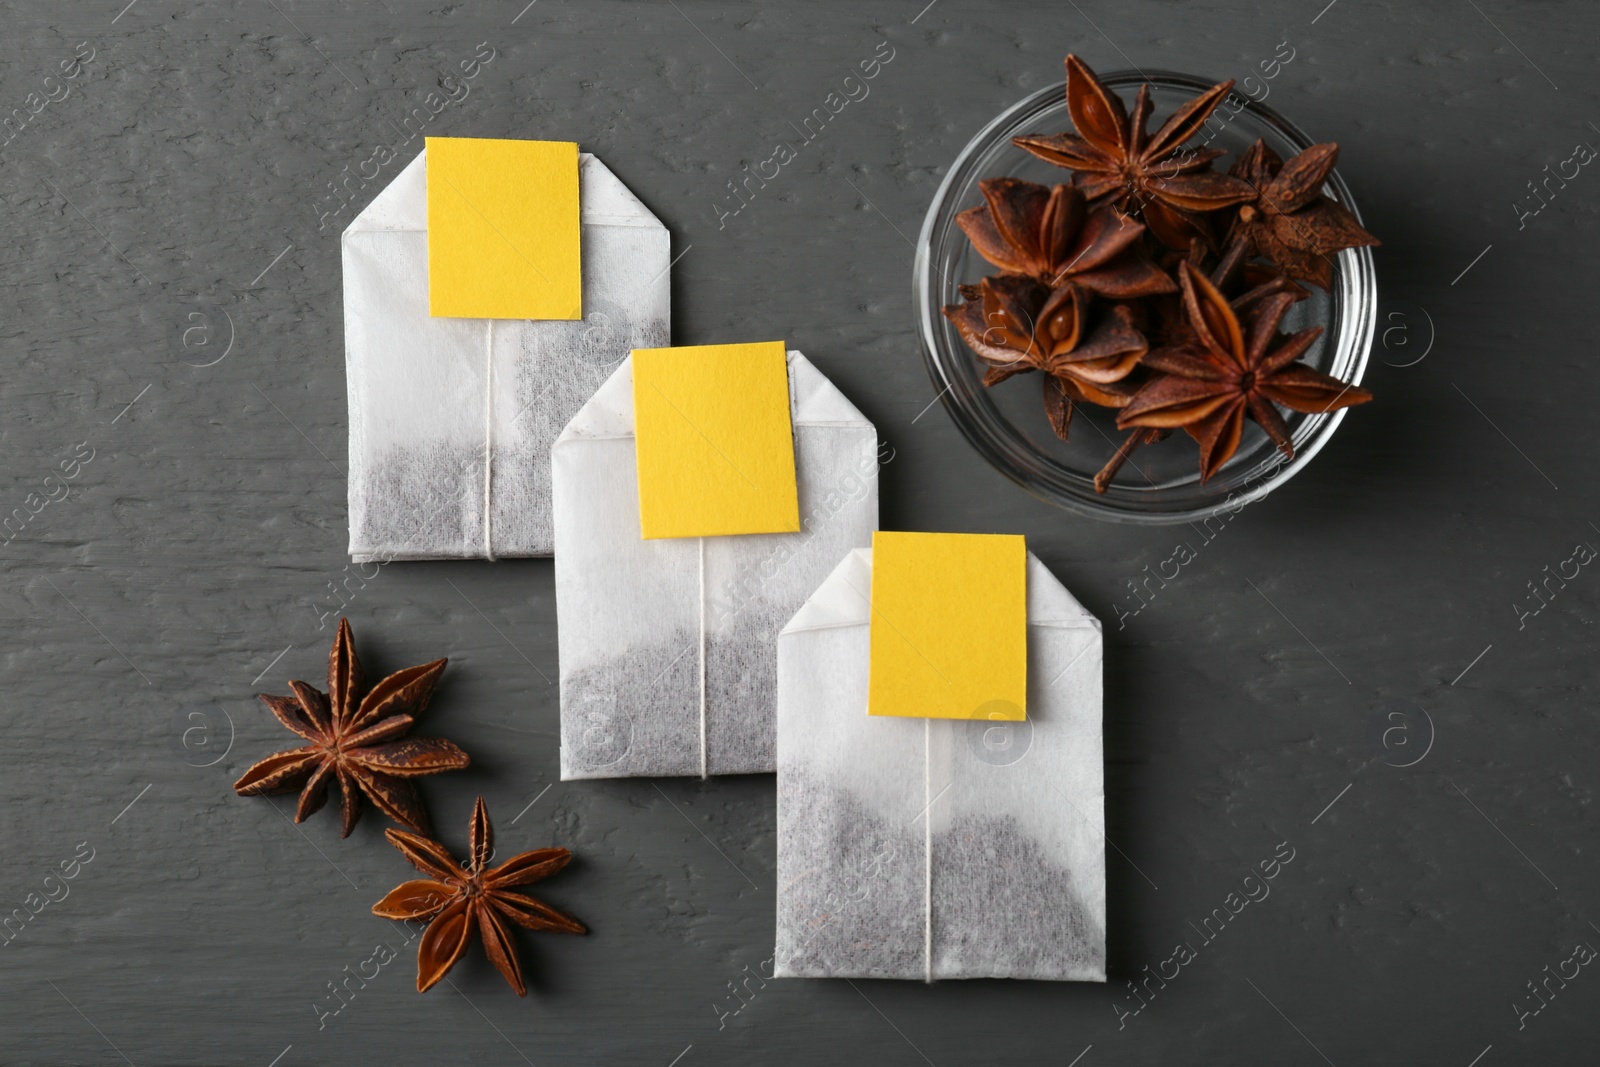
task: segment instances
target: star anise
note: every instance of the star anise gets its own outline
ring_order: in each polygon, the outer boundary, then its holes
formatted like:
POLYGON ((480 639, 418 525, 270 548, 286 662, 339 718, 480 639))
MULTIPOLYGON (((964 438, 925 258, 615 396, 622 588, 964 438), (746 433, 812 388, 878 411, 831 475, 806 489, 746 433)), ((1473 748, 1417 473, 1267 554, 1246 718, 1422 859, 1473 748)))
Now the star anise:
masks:
POLYGON ((427 815, 409 778, 467 767, 470 757, 450 741, 430 738, 402 738, 426 705, 448 660, 442 659, 391 674, 367 691, 348 620, 342 618, 329 657, 327 694, 302 681, 290 681, 293 698, 263 694, 257 695, 285 727, 309 742, 307 746, 274 754, 251 767, 233 786, 241 796, 301 791, 294 821, 302 821, 326 804, 330 785, 337 779, 341 792, 342 837, 348 837, 360 816, 360 793, 392 820, 423 832, 427 827, 427 815))
POLYGON ((1202 214, 1251 199, 1255 191, 1239 178, 1210 171, 1210 162, 1224 153, 1219 149, 1185 149, 1184 144, 1197 133, 1233 87, 1233 80, 1219 83, 1179 108, 1152 136, 1146 131, 1152 107, 1147 85, 1140 87, 1131 116, 1114 92, 1110 91, 1076 55, 1066 56, 1068 108, 1077 133, 1015 136, 1012 143, 1040 158, 1076 172, 1075 183, 1091 201, 1107 197, 1122 210, 1137 210, 1155 238, 1172 247, 1186 250, 1192 238, 1212 239, 1202 214))
POLYGON ((1323 331, 1319 326, 1286 337, 1278 333, 1278 326, 1297 298, 1292 292, 1277 292, 1255 302, 1243 323, 1217 287, 1186 261, 1180 265, 1180 284, 1185 310, 1197 342, 1192 346, 1169 347, 1148 352, 1141 363, 1157 373, 1119 413, 1118 427, 1184 428, 1199 444, 1201 480, 1205 482, 1237 451, 1246 416, 1257 422, 1286 456, 1294 456, 1287 426, 1274 404, 1305 413, 1322 413, 1369 401, 1372 395, 1298 361, 1323 331))
POLYGON ((395 829, 386 830, 387 839, 429 878, 404 882, 371 908, 374 914, 389 919, 429 922, 418 946, 417 992, 424 992, 443 979, 465 952, 475 930, 479 933, 488 957, 520 997, 527 993, 508 920, 529 929, 581 934, 588 932, 580 922, 532 897, 511 890, 543 880, 568 865, 572 856, 566 848, 548 848, 517 854, 494 868, 487 867, 493 851, 493 833, 482 796, 476 802, 470 824, 470 859, 463 868, 441 844, 422 836, 395 829))
POLYGON ((1332 256, 1345 248, 1379 245, 1379 241, 1363 228, 1350 211, 1320 191, 1337 158, 1337 144, 1316 144, 1285 162, 1259 139, 1236 160, 1229 172, 1251 185, 1256 192, 1254 200, 1240 205, 1232 233, 1292 277, 1308 281, 1326 289, 1331 282, 1332 256))
MULTIPOLYGON (((990 386, 1020 373, 1039 369, 1059 379, 1065 398, 1121 407, 1135 392, 1121 385, 1149 347, 1127 304, 1115 304, 1097 314, 1091 311, 1089 294, 1072 283, 1053 290, 1018 274, 984 278, 978 286, 962 286, 964 303, 942 309, 969 347, 989 367, 983 382, 990 386)), ((1072 409, 1065 407, 1052 414, 1052 425, 1064 440, 1072 409)))
POLYGON ((1015 178, 993 178, 978 182, 986 203, 958 214, 956 220, 980 255, 1007 273, 1029 276, 1048 286, 1061 286, 1069 281, 1087 290, 1112 298, 1131 298, 1176 291, 1173 281, 1145 256, 1140 239, 1146 227, 1108 205, 1090 209, 1081 190, 1060 184, 1052 188, 1015 178))
POLYGON ((1328 286, 1335 252, 1376 242, 1349 211, 1320 191, 1333 168, 1337 145, 1314 145, 1285 164, 1259 140, 1226 175, 1211 169, 1223 150, 1191 144, 1231 92, 1232 81, 1217 84, 1179 107, 1154 133, 1148 132, 1154 104, 1149 85, 1141 86, 1129 107, 1076 56, 1068 55, 1066 97, 1075 131, 1052 136, 1014 136, 1013 145, 1073 172, 1070 185, 1047 186, 1007 176, 980 181, 984 203, 956 216, 975 251, 1000 272, 958 288, 963 301, 942 311, 985 368, 984 385, 1040 370, 1046 419, 1053 432, 1065 441, 1074 415, 1085 403, 1111 408, 1126 436, 1092 482, 1102 494, 1134 451, 1181 428, 1200 441, 1203 482, 1237 452, 1246 419, 1254 419, 1283 451, 1292 455, 1292 441, 1280 407, 1315 414, 1371 400, 1367 391, 1337 381, 1301 361, 1320 331, 1281 336, 1276 332, 1291 306, 1310 292, 1292 278, 1328 286))
MULTIPOLYGON (((1207 276, 1214 286, 1226 297, 1236 314, 1243 314, 1256 303, 1275 293, 1292 293, 1297 301, 1309 295, 1309 291, 1293 282, 1269 264, 1248 261, 1252 250, 1248 241, 1235 234, 1220 255, 1214 255, 1195 241, 1186 259, 1191 266, 1207 276)), ((1153 349, 1192 346, 1198 342, 1185 307, 1182 294, 1156 296, 1144 303, 1149 326, 1145 331, 1153 349)), ((1174 271, 1185 258, 1171 251, 1171 266, 1174 271)))

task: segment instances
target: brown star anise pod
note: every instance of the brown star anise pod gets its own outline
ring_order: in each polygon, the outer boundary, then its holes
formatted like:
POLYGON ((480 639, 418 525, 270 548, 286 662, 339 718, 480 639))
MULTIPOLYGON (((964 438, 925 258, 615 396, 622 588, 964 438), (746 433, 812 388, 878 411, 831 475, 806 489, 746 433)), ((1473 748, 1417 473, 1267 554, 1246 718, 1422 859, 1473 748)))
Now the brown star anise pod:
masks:
POLYGON ((1232 88, 1233 80, 1218 84, 1180 107, 1152 136, 1146 131, 1152 107, 1147 85, 1140 87, 1132 114, 1079 58, 1066 56, 1068 109, 1077 132, 1046 136, 1015 136, 1012 143, 1040 158, 1076 172, 1075 183, 1091 201, 1107 197, 1124 210, 1137 210, 1153 235, 1169 247, 1188 249, 1191 238, 1212 239, 1202 214, 1251 199, 1255 192, 1239 178, 1210 171, 1210 162, 1224 153, 1219 149, 1184 149, 1185 142, 1195 135, 1232 88))
POLYGON ((1091 210, 1082 191, 1068 185, 1046 186, 1014 178, 992 178, 978 182, 987 204, 962 211, 955 219, 981 256, 1007 273, 1029 276, 1048 286, 1061 286, 1069 281, 1082 288, 1108 297, 1125 299, 1176 291, 1171 278, 1145 256, 1140 239, 1145 227, 1107 204, 1091 210))
POLYGON ((572 856, 566 848, 548 848, 517 854, 494 868, 487 867, 493 851, 493 833, 482 796, 477 799, 470 824, 470 860, 463 868, 442 845, 423 836, 393 829, 386 830, 387 839, 429 878, 404 882, 371 908, 374 914, 384 918, 429 922, 418 946, 417 992, 422 993, 441 981, 465 952, 475 930, 480 934, 487 955, 520 997, 527 993, 508 920, 530 929, 582 934, 587 932, 582 923, 532 897, 511 890, 543 880, 568 865, 572 856))
MULTIPOLYGON (((1227 298, 1236 315, 1242 315, 1254 304, 1275 293, 1292 293, 1297 301, 1309 296, 1309 291, 1293 282, 1272 265, 1250 261, 1251 247, 1247 240, 1235 234, 1220 255, 1213 255, 1196 240, 1186 258, 1191 267, 1206 275, 1215 287, 1227 298)), ((1180 293, 1153 297, 1145 303, 1149 326, 1145 331, 1153 348, 1191 347, 1198 343, 1180 293)), ((1171 267, 1175 271, 1184 258, 1171 251, 1171 267)))
POLYGON ((1131 306, 1118 303, 1096 314, 1091 312, 1089 294, 1072 283, 1053 290, 1018 274, 984 278, 978 286, 961 286, 964 303, 942 309, 972 351, 988 366, 983 381, 989 387, 1017 374, 1035 370, 1046 371, 1045 404, 1053 431, 1065 441, 1075 402, 1087 401, 1110 407, 1121 407, 1134 395, 1135 389, 1125 381, 1149 346, 1135 325, 1131 306))
POLYGON ((1001 275, 983 279, 978 286, 962 286, 963 304, 947 306, 942 310, 974 353, 991 368, 984 381, 991 385, 1015 374, 1036 369, 1074 378, 1091 385, 1110 383, 1127 376, 1148 346, 1125 305, 1116 304, 1100 315, 1091 314, 1089 294, 1072 283, 1053 290, 1021 275, 1001 275))
POLYGON ((1297 298, 1293 292, 1277 292, 1255 302, 1243 324, 1220 290, 1186 261, 1179 268, 1184 307, 1197 342, 1192 346, 1169 347, 1148 352, 1141 363, 1157 373, 1118 414, 1118 427, 1184 428, 1199 444, 1201 480, 1205 482, 1237 451, 1246 417, 1254 419, 1287 457, 1294 454, 1287 426, 1274 404, 1305 413, 1321 413, 1369 401, 1372 394, 1297 361, 1323 332, 1320 326, 1285 337, 1276 329, 1297 298))
POLYGON ((336 778, 341 790, 342 837, 348 837, 360 816, 360 793, 392 820, 420 831, 427 830, 427 815, 409 778, 467 767, 470 757, 450 741, 430 738, 402 738, 426 705, 448 660, 442 659, 391 674, 366 691, 348 620, 342 618, 329 657, 327 694, 301 681, 289 682, 295 697, 257 695, 285 727, 309 742, 307 746, 274 754, 251 767, 233 786, 241 796, 301 791, 294 821, 300 822, 325 805, 330 786, 336 778))
POLYGON ((1337 144, 1316 144, 1285 163, 1260 139, 1236 160, 1229 172, 1252 186, 1257 195, 1239 208, 1232 233, 1292 277, 1308 281, 1326 289, 1331 281, 1333 255, 1344 249, 1381 243, 1362 227, 1352 213, 1320 191, 1338 156, 1337 144))

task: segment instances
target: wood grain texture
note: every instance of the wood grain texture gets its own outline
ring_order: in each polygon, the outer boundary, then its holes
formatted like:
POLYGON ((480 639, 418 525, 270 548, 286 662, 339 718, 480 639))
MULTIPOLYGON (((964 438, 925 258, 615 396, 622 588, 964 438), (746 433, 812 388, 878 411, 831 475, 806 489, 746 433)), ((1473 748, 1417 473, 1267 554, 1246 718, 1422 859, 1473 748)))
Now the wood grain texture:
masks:
POLYGON ((826 0, 816 3, 217 0, 2 0, 0 54, 0 236, 0 517, 13 517, 1 559, 0 915, 22 909, 0 950, 0 1064, 316 1064, 907 1064, 1424 1063, 1565 1063, 1595 1037, 1591 979, 1575 979, 1521 1029, 1512 1004, 1593 930, 1598 574, 1549 581, 1537 615, 1530 591, 1596 532, 1593 301, 1599 174, 1547 180, 1580 141, 1600 144, 1594 65, 1600 11, 1579 2, 1229 3, 826 0), (599 155, 673 232, 674 344, 784 337, 873 419, 893 456, 881 476, 884 528, 1016 533, 1105 624, 1111 984, 772 981, 774 805, 772 778, 558 783, 555 610, 549 561, 347 565, 339 231, 399 167, 369 161, 415 133, 574 140, 599 155), (1293 50, 1266 102, 1341 151, 1340 166, 1375 234, 1383 305, 1367 404, 1293 483, 1218 529, 1113 527, 1071 517, 1027 497, 982 463, 931 399, 910 311, 911 241, 948 163, 991 115, 1061 75, 1069 49, 1105 72, 1132 65, 1243 79, 1287 41, 1293 50), (473 768, 421 784, 451 846, 476 794, 486 795, 504 850, 569 847, 576 857, 548 898, 591 925, 589 938, 519 938, 531 996, 519 1002, 476 951, 427 997, 413 992, 415 941, 368 910, 410 871, 370 817, 343 843, 332 812, 295 829, 284 803, 235 798, 228 783, 283 739, 252 694, 319 677, 339 611, 353 618, 372 675, 447 654, 452 663, 419 727, 467 749, 473 768), (1199 928, 1285 840, 1296 858, 1211 941, 1199 928), (1131 991, 1187 937, 1197 955, 1133 1017, 1131 991), (878 56, 869 94, 829 113, 846 75, 878 56), (783 141, 798 146, 775 178, 748 180, 783 141), (468 82, 443 83, 484 44, 494 53, 468 82), (62 97, 59 62, 92 51, 62 97))

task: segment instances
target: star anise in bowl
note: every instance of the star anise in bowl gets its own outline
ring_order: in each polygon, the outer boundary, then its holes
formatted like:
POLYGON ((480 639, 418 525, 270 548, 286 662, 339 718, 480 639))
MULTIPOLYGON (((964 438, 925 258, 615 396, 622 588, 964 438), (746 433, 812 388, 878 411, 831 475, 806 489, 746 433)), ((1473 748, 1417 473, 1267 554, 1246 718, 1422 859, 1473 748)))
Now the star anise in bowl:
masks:
POLYGON ((1226 152, 1211 143, 1246 106, 1225 80, 1178 104, 1157 125, 1151 84, 1140 84, 1130 106, 1077 56, 1067 56, 1066 109, 1075 129, 1057 134, 1017 134, 1009 140, 1032 157, 1065 169, 1070 181, 1052 186, 1009 175, 978 178, 981 201, 952 219, 994 273, 956 288, 962 302, 942 305, 943 316, 983 367, 982 385, 992 387, 1024 373, 1041 371, 1046 422, 1063 441, 1080 410, 1108 409, 1092 426, 1109 440, 1108 423, 1125 435, 1093 481, 1094 493, 1104 495, 1134 450, 1183 432, 1200 444, 1199 485, 1208 484, 1240 451, 1251 423, 1286 457, 1293 457, 1296 423, 1372 399, 1354 380, 1341 380, 1320 370, 1324 333, 1300 301, 1334 285, 1340 253, 1378 244, 1347 207, 1327 193, 1339 146, 1309 143, 1286 161, 1258 138, 1225 173, 1217 168, 1226 152), (1286 337, 1278 332, 1288 322, 1302 327, 1286 337))
POLYGON ((1008 274, 1027 276, 1049 287, 1059 288, 1069 284, 1109 298, 1130 298, 1176 291, 1172 279, 1149 259, 1142 241, 1144 226, 1108 203, 1091 208, 1085 195, 1072 185, 1058 185, 1053 188, 1013 178, 982 179, 979 184, 987 204, 964 211, 955 219, 981 256, 1008 274))
POLYGON ((1194 341, 1146 353, 1143 364, 1155 373, 1118 413, 1118 428, 1184 429, 1200 444, 1201 481, 1208 480, 1237 450, 1246 418, 1258 423, 1286 457, 1293 458, 1294 448, 1278 406, 1306 413, 1326 412, 1370 401, 1371 393, 1317 371, 1298 360, 1323 331, 1318 326, 1284 337, 1277 329, 1296 296, 1284 291, 1255 302, 1244 320, 1208 279, 1185 262, 1179 266, 1184 302, 1194 341))
POLYGON ((1213 172, 1211 162, 1224 153, 1218 149, 1185 150, 1186 143, 1199 132, 1235 84, 1231 80, 1217 84, 1181 107, 1152 135, 1147 128, 1152 109, 1148 86, 1141 86, 1131 116, 1120 99, 1074 54, 1066 57, 1068 107, 1077 131, 1053 136, 1022 136, 1012 139, 1016 145, 1045 160, 1076 172, 1073 179, 1091 200, 1109 199, 1124 210, 1137 210, 1159 240, 1173 248, 1187 248, 1192 237, 1210 238, 1205 215, 1254 198, 1253 189, 1239 178, 1213 172))
POLYGON ((1346 248, 1376 245, 1379 241, 1358 224, 1351 212, 1321 192, 1338 156, 1337 144, 1313 145, 1286 163, 1259 140, 1234 163, 1230 171, 1249 183, 1258 195, 1238 207, 1231 234, 1291 278, 1306 280, 1326 290, 1331 282, 1334 255, 1346 248))
MULTIPOLYGON (((1038 370, 1057 378, 1072 397, 1085 400, 1085 388, 1095 394, 1095 402, 1117 407, 1111 388, 1129 374, 1149 345, 1125 305, 1108 305, 1092 310, 1088 292, 1072 284, 1051 290, 1026 276, 1001 276, 984 279, 978 286, 963 291, 965 303, 944 310, 975 355, 989 367, 985 380, 991 385, 1017 374, 1038 370)), ((1065 439, 1065 424, 1057 432, 1065 439)))

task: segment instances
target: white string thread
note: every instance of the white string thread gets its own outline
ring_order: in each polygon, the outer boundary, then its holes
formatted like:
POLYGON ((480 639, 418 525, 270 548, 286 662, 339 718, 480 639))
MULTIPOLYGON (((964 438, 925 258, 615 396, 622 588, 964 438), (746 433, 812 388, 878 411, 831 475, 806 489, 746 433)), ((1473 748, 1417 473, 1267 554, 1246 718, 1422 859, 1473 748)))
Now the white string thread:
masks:
POLYGON ((707 723, 707 688, 706 607, 705 538, 701 537, 698 542, 699 602, 699 701, 700 733, 700 772, 703 780, 708 778, 707 723))
POLYGON ((931 795, 931 719, 925 719, 924 799, 925 851, 924 855, 925 891, 924 939, 925 961, 925 982, 929 983, 933 980, 932 942, 931 925, 932 921, 931 880, 932 868, 931 857, 932 835, 931 829, 932 819, 931 807, 933 802, 931 795))
POLYGON ((492 544, 492 466, 494 399, 493 376, 493 355, 494 319, 487 320, 486 343, 486 405, 484 459, 483 516, 482 520, 485 556, 490 562, 495 560, 492 544))

